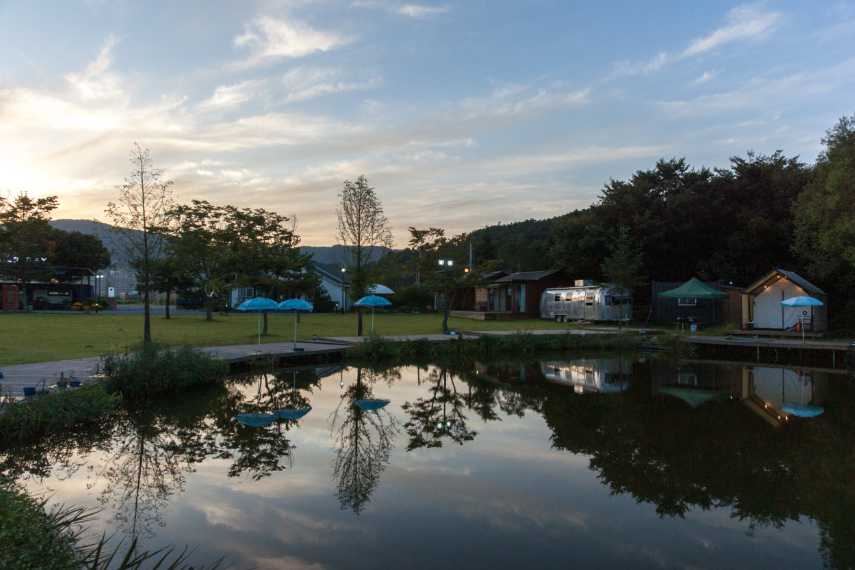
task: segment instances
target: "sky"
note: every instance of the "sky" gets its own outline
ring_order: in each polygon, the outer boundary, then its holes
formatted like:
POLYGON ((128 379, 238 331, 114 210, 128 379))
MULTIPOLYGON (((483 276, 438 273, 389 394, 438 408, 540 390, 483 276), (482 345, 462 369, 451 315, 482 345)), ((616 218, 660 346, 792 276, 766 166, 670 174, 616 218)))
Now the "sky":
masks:
POLYGON ((536 0, 421 0, 342 0, 133 2, 100 0, 41 2, 0 0, 0 194, 59 195, 61 206, 55 217, 101 219, 128 170, 128 152, 135 141, 151 149, 155 163, 174 184, 178 200, 206 199, 216 203, 266 208, 295 217, 305 245, 335 244, 336 204, 343 181, 364 174, 382 200, 398 246, 407 242, 407 226, 439 226, 456 234, 490 224, 553 216, 594 203, 604 183, 652 166, 658 158, 684 157, 695 166, 726 167, 730 156, 783 150, 810 163, 821 149, 821 137, 841 117, 855 111, 855 1, 671 2, 536 0))

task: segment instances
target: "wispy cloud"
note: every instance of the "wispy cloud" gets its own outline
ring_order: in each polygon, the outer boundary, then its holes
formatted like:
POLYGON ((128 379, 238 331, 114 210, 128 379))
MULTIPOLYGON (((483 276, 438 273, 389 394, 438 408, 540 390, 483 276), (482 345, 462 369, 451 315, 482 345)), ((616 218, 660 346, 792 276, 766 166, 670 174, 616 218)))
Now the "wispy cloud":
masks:
POLYGON ((508 85, 496 89, 487 97, 468 98, 461 101, 459 105, 465 119, 471 119, 485 117, 518 117, 550 109, 581 106, 590 102, 590 88, 574 89, 560 86, 546 87, 537 87, 526 85, 508 85))
POLYGON ((390 0, 355 0, 350 4, 354 7, 361 8, 381 9, 393 14, 414 19, 424 19, 450 12, 451 8, 448 4, 433 4, 401 3, 390 0))
POLYGON ((716 73, 712 71, 704 71, 703 73, 692 81, 692 85, 699 85, 710 82, 715 77, 716 73))
POLYGON ((248 80, 234 84, 218 86, 210 98, 205 100, 199 105, 199 109, 204 111, 215 110, 222 110, 237 107, 253 99, 266 83, 264 80, 248 80))
POLYGON ((358 80, 348 80, 342 71, 334 68, 314 67, 297 67, 287 72, 281 80, 286 92, 284 99, 287 102, 298 102, 338 93, 367 90, 375 88, 381 85, 383 80, 378 76, 371 76, 366 79, 358 80))
POLYGON ((299 58, 320 52, 327 52, 349 43, 350 39, 334 32, 318 30, 303 22, 292 19, 281 19, 268 16, 260 16, 246 26, 243 33, 234 38, 234 44, 238 47, 250 50, 250 55, 242 64, 246 66, 253 66, 277 59, 286 58, 299 58))
POLYGON ((678 53, 663 51, 649 59, 635 61, 625 60, 614 63, 609 79, 623 76, 644 75, 659 71, 678 61, 696 57, 728 44, 744 41, 763 39, 773 32, 782 20, 782 13, 766 10, 764 4, 752 4, 735 7, 727 13, 724 24, 706 35, 692 40, 687 47, 678 53))
POLYGON ((764 6, 755 4, 735 7, 728 12, 724 26, 718 28, 706 36, 693 40, 690 44, 682 53, 682 57, 690 57, 699 55, 727 44, 739 41, 762 39, 774 30, 781 21, 781 13, 766 10, 764 6))
POLYGON ((65 74, 66 80, 81 99, 88 100, 100 100, 116 98, 124 95, 118 77, 109 71, 112 63, 112 52, 118 41, 116 35, 110 35, 103 44, 95 60, 90 63, 82 72, 65 74))
POLYGON ((397 7, 396 12, 401 15, 418 19, 446 13, 450 11, 450 7, 446 5, 438 5, 404 4, 397 7))

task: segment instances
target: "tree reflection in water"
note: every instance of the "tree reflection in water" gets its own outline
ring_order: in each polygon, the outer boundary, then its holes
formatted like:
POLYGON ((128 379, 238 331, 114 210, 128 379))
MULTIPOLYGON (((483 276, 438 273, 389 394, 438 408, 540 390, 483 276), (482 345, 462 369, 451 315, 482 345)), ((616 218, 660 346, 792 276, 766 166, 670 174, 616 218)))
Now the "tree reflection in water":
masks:
MULTIPOLYGON (((409 418, 404 426, 409 436, 408 452, 422 447, 433 448, 441 447, 443 438, 447 438, 460 445, 475 438, 478 433, 469 428, 464 410, 467 406, 467 400, 464 394, 458 392, 458 386, 451 371, 447 368, 434 368, 429 371, 427 382, 429 386, 429 397, 405 403, 402 407, 409 418)), ((482 405, 482 413, 489 414, 482 405)))
POLYGON ((333 466, 333 476, 337 485, 337 497, 343 509, 350 508, 357 516, 364 510, 377 486, 381 475, 388 464, 395 437, 399 430, 397 420, 385 409, 366 411, 355 405, 355 401, 373 398, 371 385, 378 377, 358 367, 356 383, 346 389, 332 417, 331 424, 336 447, 336 454, 333 466))

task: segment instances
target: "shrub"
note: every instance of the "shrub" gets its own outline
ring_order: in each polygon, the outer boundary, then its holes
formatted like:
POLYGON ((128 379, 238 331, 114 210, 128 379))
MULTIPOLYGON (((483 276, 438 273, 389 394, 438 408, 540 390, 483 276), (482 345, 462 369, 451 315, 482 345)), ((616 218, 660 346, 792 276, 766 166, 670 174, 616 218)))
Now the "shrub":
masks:
POLYGON ((91 426, 99 423, 116 409, 119 403, 118 398, 108 393, 102 384, 95 383, 73 390, 52 393, 40 396, 30 400, 6 404, 0 414, 0 438, 4 445, 25 442, 59 431, 73 431, 91 426))
POLYGON ((44 503, 31 498, 10 482, 0 479, 0 568, 17 569, 65 569, 77 567, 79 561, 74 547, 75 539, 73 534, 64 531, 64 515, 58 511, 49 513, 44 510, 44 503))
POLYGON ((223 380, 228 372, 227 364, 191 347, 172 348, 151 344, 143 347, 140 351, 124 355, 110 355, 103 359, 103 369, 109 380, 109 390, 120 392, 126 400, 135 401, 144 400, 151 397, 173 393, 189 388, 223 380))

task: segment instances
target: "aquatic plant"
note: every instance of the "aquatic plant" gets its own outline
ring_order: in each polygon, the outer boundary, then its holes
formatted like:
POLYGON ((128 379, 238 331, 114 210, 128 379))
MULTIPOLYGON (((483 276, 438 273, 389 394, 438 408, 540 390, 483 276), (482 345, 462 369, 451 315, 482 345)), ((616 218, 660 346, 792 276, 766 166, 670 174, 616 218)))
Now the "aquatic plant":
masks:
POLYGON ((77 389, 44 394, 28 400, 4 404, 4 410, 0 417, 0 440, 4 445, 31 441, 48 434, 61 431, 73 431, 97 424, 114 411, 119 406, 119 398, 106 392, 102 384, 94 383, 77 389))
POLYGON ((222 381, 228 373, 228 364, 192 347, 171 348, 154 344, 147 344, 138 351, 127 354, 109 355, 102 359, 103 369, 108 379, 108 390, 120 393, 125 400, 131 402, 148 400, 153 397, 176 392, 192 387, 222 381))

